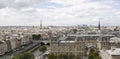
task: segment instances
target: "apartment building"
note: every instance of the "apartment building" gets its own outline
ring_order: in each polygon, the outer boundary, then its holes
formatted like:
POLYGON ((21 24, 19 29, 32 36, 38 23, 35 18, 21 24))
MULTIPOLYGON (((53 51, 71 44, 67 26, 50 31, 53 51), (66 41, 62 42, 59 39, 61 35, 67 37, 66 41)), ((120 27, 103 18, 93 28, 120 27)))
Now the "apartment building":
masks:
POLYGON ((120 48, 112 48, 108 50, 102 50, 100 51, 100 55, 102 59, 120 59, 120 48))
POLYGON ((7 50, 7 46, 6 42, 2 41, 0 41, 0 55, 6 54, 5 53, 7 50))
POLYGON ((106 41, 104 40, 109 41, 110 39, 110 38, 114 37, 114 35, 110 35, 96 34, 81 34, 79 35, 68 35, 65 37, 59 38, 59 40, 57 41, 51 41, 51 53, 54 53, 56 55, 64 54, 68 55, 71 54, 76 56, 80 56, 82 59, 86 59, 85 58, 87 55, 88 49, 93 48, 91 47, 100 48, 98 46, 100 45, 98 44, 99 40, 101 40, 106 41))

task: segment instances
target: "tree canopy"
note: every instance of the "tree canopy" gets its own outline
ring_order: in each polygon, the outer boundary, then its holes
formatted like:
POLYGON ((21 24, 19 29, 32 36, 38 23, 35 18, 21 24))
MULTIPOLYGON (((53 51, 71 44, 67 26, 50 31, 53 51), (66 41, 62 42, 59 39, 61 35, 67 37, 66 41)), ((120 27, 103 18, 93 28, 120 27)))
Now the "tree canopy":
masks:
POLYGON ((72 30, 74 34, 77 33, 78 30, 76 29, 72 29, 72 30))
POLYGON ((63 54, 57 55, 57 56, 52 53, 51 52, 48 56, 48 59, 82 59, 78 56, 72 55, 61 55, 63 54))
POLYGON ((41 52, 45 52, 47 49, 45 45, 41 46, 39 48, 40 53, 41 52))
POLYGON ((21 55, 19 59, 34 59, 34 55, 31 53, 25 53, 21 55))
POLYGON ((32 37, 33 38, 31 39, 38 40, 42 37, 41 36, 40 34, 33 34, 32 37))
POLYGON ((22 53, 12 58, 13 59, 34 59, 36 57, 31 53, 27 53, 29 52, 25 53, 22 53))
POLYGON ((48 59, 56 59, 56 56, 52 53, 48 55, 48 59))
POLYGON ((101 59, 101 58, 98 51, 92 50, 91 50, 88 56, 88 59, 101 59))

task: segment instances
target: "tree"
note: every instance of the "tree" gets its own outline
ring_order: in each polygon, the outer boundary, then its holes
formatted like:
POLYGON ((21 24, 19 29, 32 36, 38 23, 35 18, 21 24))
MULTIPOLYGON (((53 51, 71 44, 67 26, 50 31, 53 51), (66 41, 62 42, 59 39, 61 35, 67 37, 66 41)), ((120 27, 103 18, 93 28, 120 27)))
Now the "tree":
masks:
POLYGON ((89 55, 88 54, 88 59, 101 59, 101 58, 98 51, 96 51, 93 49, 91 49, 89 55))
POLYGON ((77 56, 76 56, 72 59, 81 59, 81 57, 77 56))
POLYGON ((59 55, 58 54, 57 59, 63 59, 64 57, 64 55, 59 55))
POLYGON ((34 59, 35 58, 33 54, 31 53, 22 53, 24 54, 20 55, 19 59, 34 59))
POLYGON ((61 55, 63 54, 59 55, 58 54, 57 59, 74 59, 75 56, 73 55, 61 55))
POLYGON ((94 56, 88 56, 88 59, 95 59, 94 56))
POLYGON ((48 56, 48 59, 56 59, 56 56, 52 53, 51 52, 48 56))
POLYGON ((77 33, 77 29, 72 29, 73 33, 77 33))
POLYGON ((64 59, 68 59, 68 56, 67 55, 63 55, 64 59))
POLYGON ((45 52, 47 49, 45 45, 44 45, 40 47, 39 50, 41 52, 45 52))
POLYGON ((31 39, 38 40, 42 37, 41 36, 40 34, 33 34, 32 37, 33 38, 31 39))
POLYGON ((29 52, 25 53, 22 53, 12 58, 13 59, 34 59, 36 57, 31 53, 27 53, 29 52))
POLYGON ((71 54, 69 56, 68 54, 68 59, 73 59, 75 56, 71 54))

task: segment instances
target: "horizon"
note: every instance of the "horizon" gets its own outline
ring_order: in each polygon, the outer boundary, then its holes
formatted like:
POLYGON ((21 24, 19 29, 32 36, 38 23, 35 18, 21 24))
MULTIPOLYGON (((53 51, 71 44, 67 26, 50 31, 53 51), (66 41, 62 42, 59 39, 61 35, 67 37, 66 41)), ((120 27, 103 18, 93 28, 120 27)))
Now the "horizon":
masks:
MULTIPOLYGON (((39 27, 39 25, 0 25, 0 26, 38 26, 39 27)), ((77 25, 43 25, 43 26, 78 26, 78 24, 77 25)), ((120 25, 101 25, 101 26, 120 26, 120 25)), ((89 25, 85 24, 85 25, 87 25, 87 26, 98 26, 98 25, 90 25, 88 24, 89 25)), ((80 25, 81 27, 82 25, 80 25)), ((84 24, 83 24, 84 25, 84 24)))

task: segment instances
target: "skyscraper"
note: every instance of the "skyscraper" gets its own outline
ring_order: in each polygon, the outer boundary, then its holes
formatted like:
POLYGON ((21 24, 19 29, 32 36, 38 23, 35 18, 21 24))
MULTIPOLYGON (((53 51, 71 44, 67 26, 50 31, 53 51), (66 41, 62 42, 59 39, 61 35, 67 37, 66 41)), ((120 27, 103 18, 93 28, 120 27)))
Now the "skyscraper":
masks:
POLYGON ((101 27, 100 20, 99 18, 98 26, 98 30, 101 30, 101 27))
POLYGON ((42 30, 42 20, 40 20, 40 27, 42 30))

